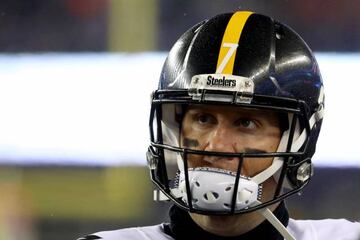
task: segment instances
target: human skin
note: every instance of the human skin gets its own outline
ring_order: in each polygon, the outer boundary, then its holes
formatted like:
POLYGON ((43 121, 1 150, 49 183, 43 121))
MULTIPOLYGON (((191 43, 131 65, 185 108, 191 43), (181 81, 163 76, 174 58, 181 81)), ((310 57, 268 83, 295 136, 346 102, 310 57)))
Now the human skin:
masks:
MULTIPOLYGON (((281 134, 278 114, 271 111, 230 106, 193 105, 188 107, 185 114, 182 122, 181 137, 181 143, 183 147, 199 150, 218 152, 227 152, 231 153, 248 152, 275 152, 280 142, 281 134)), ((203 215, 194 213, 190 213, 191 217, 200 227, 209 232, 222 236, 234 236, 242 234, 249 231, 259 225, 265 219, 257 212, 250 212, 250 213, 228 216, 203 215)), ((239 159, 235 157, 192 155, 188 157, 188 167, 210 167, 228 170, 236 172, 238 167, 239 159)), ((252 177, 259 173, 271 165, 273 158, 245 158, 241 167, 241 174, 245 176, 252 177)), ((270 200, 274 193, 276 186, 276 181, 271 177, 263 183, 263 190, 262 201, 270 200)), ((278 204, 270 205, 270 210, 274 210, 278 204)))

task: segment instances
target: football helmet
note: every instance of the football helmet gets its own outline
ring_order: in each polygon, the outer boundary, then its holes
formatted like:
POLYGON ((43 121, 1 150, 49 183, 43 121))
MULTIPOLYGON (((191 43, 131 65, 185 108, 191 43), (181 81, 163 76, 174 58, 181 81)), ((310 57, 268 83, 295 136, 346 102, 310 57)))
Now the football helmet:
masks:
POLYGON ((149 125, 151 142, 146 155, 151 174, 151 178, 160 191, 155 193, 155 199, 170 199, 178 206, 188 211, 201 214, 218 215, 239 214, 263 209, 301 190, 309 181, 313 173, 312 157, 314 153, 323 117, 324 105, 323 84, 318 65, 312 52, 302 38, 291 28, 267 16, 247 11, 240 11, 219 15, 195 25, 181 36, 173 46, 163 66, 157 91, 153 91, 149 125), (247 109, 256 109, 262 111, 273 111, 280 116, 281 128, 281 139, 277 150, 273 152, 255 151, 231 152, 218 152, 201 150, 181 143, 182 118, 190 105, 211 105, 219 108, 230 106, 247 109), (236 171, 203 166, 194 167, 189 164, 189 159, 197 156, 237 157, 238 166, 236 171), (260 158, 272 158, 272 164, 263 171, 252 176, 247 176, 242 173, 243 161, 260 158), (264 182, 270 178, 274 178, 277 184, 272 197, 265 200, 262 195, 264 182))

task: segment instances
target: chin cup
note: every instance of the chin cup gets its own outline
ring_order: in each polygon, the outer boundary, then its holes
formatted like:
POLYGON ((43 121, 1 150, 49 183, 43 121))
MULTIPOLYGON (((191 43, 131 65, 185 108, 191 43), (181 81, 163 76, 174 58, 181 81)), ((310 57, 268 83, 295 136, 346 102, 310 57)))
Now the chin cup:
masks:
MULTIPOLYGON (((190 201, 192 201, 192 205, 195 209, 204 210, 222 211, 231 210, 236 179, 236 175, 232 172, 215 168, 200 167, 198 168, 189 168, 188 171, 189 183, 191 196, 190 201)), ((244 176, 240 176, 237 189, 235 189, 236 193, 235 210, 245 209, 252 205, 257 203, 257 200, 261 198, 260 193, 261 193, 261 189, 258 184, 253 181, 249 178, 244 176)), ((189 198, 187 194, 185 176, 183 170, 180 174, 179 185, 180 194, 183 201, 188 205, 189 198)))

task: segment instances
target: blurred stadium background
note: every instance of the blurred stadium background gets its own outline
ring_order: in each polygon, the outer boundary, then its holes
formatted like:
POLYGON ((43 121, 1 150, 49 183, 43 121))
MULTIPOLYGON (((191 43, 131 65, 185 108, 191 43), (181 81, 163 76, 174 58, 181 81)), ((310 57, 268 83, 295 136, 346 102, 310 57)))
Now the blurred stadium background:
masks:
POLYGON ((231 0, 216 1, 196 0, 169 1, 163 0, 1 0, 0 5, 0 204, 0 240, 47 240, 74 239, 85 234, 101 230, 158 223, 167 219, 168 203, 152 203, 152 187, 144 157, 148 142, 147 119, 150 91, 155 88, 162 62, 174 41, 188 28, 198 22, 219 13, 242 9, 268 14, 296 29, 316 52, 325 83, 327 110, 322 134, 314 161, 316 166, 315 175, 310 185, 301 196, 295 196, 287 201, 294 218, 338 218, 343 217, 353 220, 360 220, 360 207, 358 203, 360 195, 360 158, 358 154, 358 138, 360 134, 358 106, 360 51, 360 3, 348 0, 338 1, 305 0, 301 1, 272 0, 237 1, 231 0))

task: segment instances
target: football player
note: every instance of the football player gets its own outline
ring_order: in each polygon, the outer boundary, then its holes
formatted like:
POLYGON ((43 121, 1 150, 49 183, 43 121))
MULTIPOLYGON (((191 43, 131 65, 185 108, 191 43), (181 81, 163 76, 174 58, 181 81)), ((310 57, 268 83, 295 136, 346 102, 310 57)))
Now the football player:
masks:
POLYGON ((295 220, 290 218, 283 199, 302 190, 308 183, 313 173, 312 159, 324 114, 324 97, 323 84, 318 65, 312 52, 301 37, 289 27, 267 16, 245 11, 217 15, 196 25, 184 33, 174 45, 165 61, 157 90, 153 92, 150 116, 150 132, 151 144, 148 149, 147 158, 152 180, 160 191, 155 194, 156 200, 170 200, 174 203, 169 212, 171 222, 153 226, 123 229, 96 233, 81 239, 104 239, 108 240, 123 239, 227 239, 308 240, 313 239, 360 240, 360 224, 344 220, 295 220))

